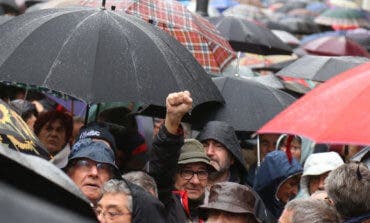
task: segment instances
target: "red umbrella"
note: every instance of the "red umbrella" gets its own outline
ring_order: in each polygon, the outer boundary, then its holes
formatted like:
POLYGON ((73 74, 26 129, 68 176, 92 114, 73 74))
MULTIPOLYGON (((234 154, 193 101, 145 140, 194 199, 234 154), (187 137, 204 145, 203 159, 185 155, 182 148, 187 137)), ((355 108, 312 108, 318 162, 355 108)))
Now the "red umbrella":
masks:
POLYGON ((369 57, 369 54, 366 49, 357 43, 343 36, 324 36, 326 37, 321 37, 306 43, 302 47, 303 49, 312 54, 326 56, 358 56, 369 57))
MULTIPOLYGON (((211 73, 219 73, 230 61, 236 57, 234 52, 227 40, 223 38, 215 26, 197 14, 191 12, 179 2, 175 1, 151 0, 111 0, 108 4, 116 6, 117 10, 121 10, 140 18, 154 25, 167 32, 174 37, 186 47, 203 67, 207 71, 211 73)), ((101 0, 82 0, 80 5, 99 7, 101 6, 101 0)))
POLYGON ((369 101, 370 97, 370 91, 368 90, 370 86, 370 63, 366 63, 345 72, 331 79, 317 87, 295 102, 290 106, 284 110, 273 119, 261 128, 257 133, 285 133, 302 135, 320 143, 343 144, 366 145, 370 145, 370 115, 370 105, 369 101))

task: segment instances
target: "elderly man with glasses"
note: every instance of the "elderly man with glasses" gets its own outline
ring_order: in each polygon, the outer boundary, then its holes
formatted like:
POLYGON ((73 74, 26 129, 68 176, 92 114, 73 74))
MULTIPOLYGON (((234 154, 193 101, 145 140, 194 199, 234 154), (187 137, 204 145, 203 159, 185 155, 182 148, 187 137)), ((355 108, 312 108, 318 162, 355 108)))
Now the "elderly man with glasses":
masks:
POLYGON ((148 171, 151 176, 155 179, 158 187, 158 196, 166 208, 166 214, 167 222, 199 222, 198 212, 198 208, 203 202, 205 195, 205 191, 208 181, 208 174, 214 169, 210 162, 210 160, 206 154, 202 144, 198 141, 194 139, 184 140, 184 136, 182 132, 179 128, 182 117, 191 109, 192 104, 192 100, 189 92, 185 91, 168 95, 166 102, 167 112, 165 122, 160 129, 154 140, 153 147, 149 158, 148 171))

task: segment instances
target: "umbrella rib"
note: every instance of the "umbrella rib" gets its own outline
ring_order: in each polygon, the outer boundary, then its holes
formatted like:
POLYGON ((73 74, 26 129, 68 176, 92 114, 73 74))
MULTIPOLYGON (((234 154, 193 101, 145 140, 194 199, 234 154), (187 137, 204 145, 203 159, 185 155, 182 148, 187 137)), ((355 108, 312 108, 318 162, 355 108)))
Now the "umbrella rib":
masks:
POLYGON ((44 80, 43 85, 44 86, 46 86, 47 81, 48 81, 52 74, 52 72, 57 65, 59 61, 57 60, 63 50, 64 47, 66 46, 70 39, 78 28, 87 20, 91 17, 98 13, 99 12, 97 12, 89 15, 78 23, 73 30, 74 31, 71 31, 69 35, 66 39, 61 47, 61 48, 58 53, 58 54, 55 59, 51 67, 50 68, 48 73, 44 80))

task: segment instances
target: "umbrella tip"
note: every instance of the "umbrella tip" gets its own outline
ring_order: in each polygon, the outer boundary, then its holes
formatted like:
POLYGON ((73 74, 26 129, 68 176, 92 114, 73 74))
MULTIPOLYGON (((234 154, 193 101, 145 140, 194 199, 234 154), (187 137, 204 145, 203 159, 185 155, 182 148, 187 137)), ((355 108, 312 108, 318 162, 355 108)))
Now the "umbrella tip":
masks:
POLYGON ((112 11, 115 11, 116 7, 117 6, 112 5, 111 8, 112 11))
POLYGON ((102 0, 102 7, 100 8, 105 9, 106 0, 102 0))

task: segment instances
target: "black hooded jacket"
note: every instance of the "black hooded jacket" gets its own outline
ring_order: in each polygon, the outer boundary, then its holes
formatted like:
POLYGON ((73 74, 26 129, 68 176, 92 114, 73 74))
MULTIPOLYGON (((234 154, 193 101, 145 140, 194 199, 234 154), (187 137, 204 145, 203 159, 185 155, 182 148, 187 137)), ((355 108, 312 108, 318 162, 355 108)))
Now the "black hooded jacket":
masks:
MULTIPOLYGON (((209 121, 204 127, 197 137, 198 140, 202 142, 211 139, 217 141, 225 146, 225 147, 234 157, 236 162, 230 168, 230 177, 229 181, 252 187, 252 185, 248 185, 247 180, 247 170, 246 163, 244 159, 242 154, 240 145, 235 132, 234 128, 225 122, 219 121, 209 121)), ((264 223, 273 223, 276 221, 271 214, 267 210, 262 200, 258 194, 254 191, 256 197, 255 208, 255 215, 264 223)))
POLYGON ((209 121, 204 127, 197 137, 198 140, 202 142, 211 139, 217 141, 225 146, 225 147, 233 156, 236 162, 230 167, 230 175, 231 173, 230 181, 242 184, 246 184, 247 170, 247 166, 242 154, 241 148, 233 127, 226 123, 221 121, 209 121))
POLYGON ((164 126, 162 126, 153 142, 153 147, 150 153, 149 158, 149 162, 147 166, 148 173, 154 178, 157 184, 158 190, 158 196, 160 200, 164 204, 166 212, 166 216, 167 222, 179 223, 188 222, 188 217, 185 212, 181 202, 180 196, 178 196, 173 194, 174 186, 174 177, 177 171, 177 164, 181 149, 184 142, 183 135, 173 135, 168 132, 164 126))

